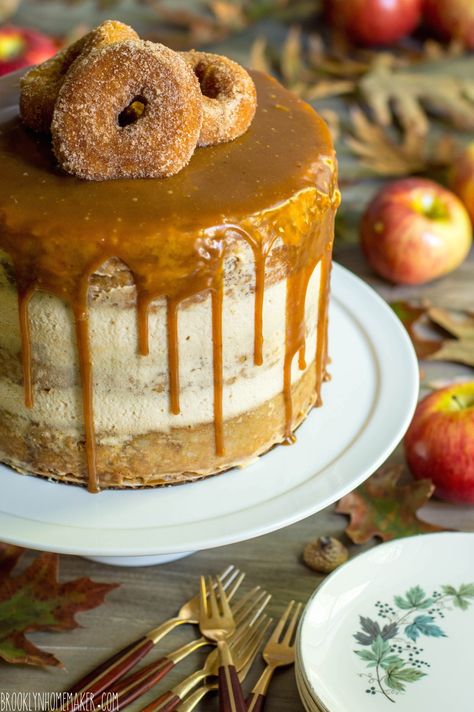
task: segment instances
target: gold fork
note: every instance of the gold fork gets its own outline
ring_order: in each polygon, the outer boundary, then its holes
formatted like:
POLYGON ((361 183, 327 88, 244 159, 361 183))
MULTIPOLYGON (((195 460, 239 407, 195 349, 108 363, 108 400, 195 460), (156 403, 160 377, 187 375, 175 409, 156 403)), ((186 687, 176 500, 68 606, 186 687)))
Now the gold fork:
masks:
POLYGON ((246 712, 246 706, 236 669, 228 643, 229 639, 235 631, 235 621, 226 594, 220 581, 215 582, 209 577, 207 588, 205 578, 201 575, 200 582, 200 589, 201 595, 199 624, 202 635, 216 643, 219 655, 218 687, 221 712, 246 712))
MULTIPOLYGON (((186 624, 195 624, 199 623, 200 603, 200 594, 197 594, 183 605, 176 616, 169 619, 150 631, 141 638, 135 641, 104 662, 78 681, 74 686, 67 691, 65 699, 73 699, 72 703, 67 703, 60 707, 56 712, 79 712, 84 705, 84 700, 93 700, 95 696, 99 695, 135 666, 154 646, 159 641, 179 625, 186 624)), ((229 565, 218 578, 220 584, 224 589, 229 590, 229 598, 233 597, 243 580, 245 575, 232 565, 229 565)))
MULTIPOLYGON (((176 712, 192 712, 199 702, 210 692, 218 689, 218 683, 205 682, 192 693, 176 708, 176 712)), ((254 662, 261 645, 267 633, 268 629, 272 622, 272 619, 268 619, 265 623, 259 630, 252 645, 251 652, 248 662, 242 669, 238 670, 238 675, 240 683, 244 682, 254 662)))
MULTIPOLYGON (((167 691, 143 708, 140 712, 172 712, 182 701, 185 696, 200 682, 208 677, 218 677, 220 663, 218 650, 214 650, 207 656, 203 668, 190 675, 172 689, 167 691)), ((230 644, 238 669, 244 669, 252 655, 256 641, 260 636, 261 630, 266 628, 267 616, 258 613, 258 619, 252 624, 246 625, 235 635, 230 644)))
MULTIPOLYGON (((106 694, 114 694, 116 698, 115 712, 126 706, 152 688, 172 670, 176 664, 201 647, 212 644, 207 638, 202 637, 168 654, 162 658, 122 678, 106 690, 106 694)), ((271 596, 257 586, 237 601, 233 607, 236 626, 252 625, 262 612, 270 600, 271 596)))
POLYGON ((291 601, 275 627, 273 632, 263 651, 263 658, 267 665, 246 701, 248 712, 262 712, 265 703, 266 695, 271 679, 276 668, 290 665, 294 663, 295 657, 295 650, 294 635, 299 616, 302 608, 302 604, 298 603, 295 608, 295 602, 291 601), (292 615, 283 638, 282 635, 291 613, 292 615))

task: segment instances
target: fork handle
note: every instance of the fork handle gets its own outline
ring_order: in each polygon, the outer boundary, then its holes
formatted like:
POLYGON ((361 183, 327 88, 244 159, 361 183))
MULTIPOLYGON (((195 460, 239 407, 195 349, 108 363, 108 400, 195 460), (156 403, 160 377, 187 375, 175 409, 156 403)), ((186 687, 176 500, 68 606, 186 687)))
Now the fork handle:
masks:
POLYGON ((109 668, 116 663, 136 646, 139 641, 136 640, 125 647, 99 665, 76 682, 68 691, 69 694, 76 694, 91 684, 103 673, 109 668))
POLYGON ((140 661, 154 646, 154 641, 145 636, 126 647, 96 668, 90 673, 77 682, 68 692, 76 693, 72 703, 63 705, 60 709, 61 712, 78 712, 84 705, 87 699, 90 699, 101 693, 111 686, 117 679, 126 673, 140 661))
POLYGON ((123 679, 117 685, 107 689, 106 694, 115 693, 117 696, 116 704, 113 712, 117 712, 144 694, 157 684, 162 679, 175 667, 175 663, 167 658, 163 658, 153 665, 123 679))
POLYGON ((220 712, 246 712, 247 708, 245 702, 241 686, 236 669, 233 663, 231 655, 226 641, 219 641, 218 646, 220 654, 220 664, 218 677, 219 689, 219 706, 220 712))
POLYGON ((181 698, 171 690, 169 690, 158 698, 154 700, 141 710, 140 712, 173 712, 181 702, 181 698))
POLYGON ((73 703, 63 705, 58 709, 51 712, 79 712, 87 704, 87 700, 103 692, 138 663, 154 646, 161 639, 177 626, 188 621, 178 618, 171 618, 141 638, 127 646, 95 668, 89 673, 78 681, 68 692, 74 695, 73 703))
POLYGON ((246 702, 247 708, 247 712, 263 712, 264 707, 266 699, 265 695, 253 692, 247 697, 246 702))

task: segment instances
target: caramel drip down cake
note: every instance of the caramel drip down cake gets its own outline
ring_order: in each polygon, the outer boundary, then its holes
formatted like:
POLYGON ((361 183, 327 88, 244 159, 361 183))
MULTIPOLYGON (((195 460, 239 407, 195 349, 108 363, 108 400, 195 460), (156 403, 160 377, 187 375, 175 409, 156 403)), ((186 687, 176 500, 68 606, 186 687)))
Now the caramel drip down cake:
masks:
POLYGON ((0 133, 0 460, 20 472, 98 489, 169 485, 206 477, 250 462, 277 443, 292 443, 294 431, 312 407, 320 405, 328 358, 328 308, 335 211, 339 202, 334 151, 328 129, 316 112, 265 74, 251 72, 258 98, 255 116, 247 131, 234 141, 197 149, 186 167, 172 177, 93 181, 68 175, 59 167, 48 138, 24 126, 8 99, 15 79, 2 79, 4 99, 0 133))

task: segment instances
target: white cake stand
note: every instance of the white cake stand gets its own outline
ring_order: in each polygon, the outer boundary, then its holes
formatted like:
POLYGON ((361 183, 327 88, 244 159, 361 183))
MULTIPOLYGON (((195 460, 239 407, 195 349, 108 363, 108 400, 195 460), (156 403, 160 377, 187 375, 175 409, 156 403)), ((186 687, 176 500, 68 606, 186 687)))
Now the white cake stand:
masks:
POLYGON ((180 558, 192 552, 246 540, 292 524, 326 507, 360 484, 386 459, 401 439, 412 417, 418 394, 418 363, 407 334, 395 315, 377 294, 347 270, 335 265, 333 273, 330 324, 331 381, 324 386, 324 407, 312 411, 297 433, 297 443, 291 447, 277 446, 245 469, 235 469, 214 478, 182 486, 134 491, 107 491, 94 496, 81 488, 20 475, 0 465, 0 538, 4 541, 36 549, 79 555, 110 564, 136 566, 156 564, 180 558))

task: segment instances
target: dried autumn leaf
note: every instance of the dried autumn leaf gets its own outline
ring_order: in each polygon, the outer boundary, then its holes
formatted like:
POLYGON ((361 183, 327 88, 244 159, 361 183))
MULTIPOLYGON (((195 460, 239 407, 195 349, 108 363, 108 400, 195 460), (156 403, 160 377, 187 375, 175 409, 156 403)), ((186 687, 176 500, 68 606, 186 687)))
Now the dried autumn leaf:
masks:
POLYGON ((433 339, 427 339, 420 336, 416 328, 420 322, 428 313, 428 307, 425 306, 417 307, 405 301, 399 301, 389 304, 405 327, 413 343, 418 358, 424 359, 439 350, 441 341, 433 339))
POLYGON ((258 37, 252 45, 250 53, 250 67, 268 72, 275 71, 284 84, 297 95, 309 101, 322 98, 350 93, 355 90, 356 82, 354 78, 342 78, 330 76, 331 72, 325 69, 323 62, 316 62, 314 49, 309 41, 309 51, 305 49, 300 28, 292 27, 289 31, 281 49, 277 52, 273 52, 263 37, 258 37))
POLYGON ((355 79, 364 75, 371 67, 375 56, 374 52, 367 50, 359 51, 357 56, 339 51, 333 46, 329 47, 321 35, 317 34, 311 34, 308 39, 308 63, 314 70, 318 69, 331 77, 335 77, 347 79, 355 79))
POLYGON ((291 27, 281 50, 280 69, 285 84, 290 87, 296 85, 300 82, 305 69, 302 54, 302 43, 301 28, 297 27, 291 27))
POLYGON ((440 327, 456 338, 442 341, 440 348, 428 356, 432 360, 451 361, 469 366, 474 368, 474 314, 467 313, 465 317, 460 319, 453 317, 450 313, 445 310, 434 308, 428 309, 428 316, 436 325, 440 327))
POLYGON ((15 13, 20 3, 20 0, 0 0, 0 22, 4 22, 11 16, 15 13))
POLYGON ((344 531, 355 544, 365 543, 373 537, 378 537, 385 541, 400 537, 431 532, 440 531, 440 528, 417 519, 416 512, 432 497, 434 486, 431 480, 412 481, 407 484, 399 484, 403 470, 403 466, 392 466, 380 470, 354 491, 341 499, 336 506, 336 512, 348 515, 351 521, 344 531))
POLYGON ((465 49, 462 43, 457 40, 453 40, 448 44, 443 44, 433 39, 429 39, 423 43, 420 59, 423 61, 436 61, 463 56, 465 53, 465 49))
POLYGON ((454 158, 459 149, 451 136, 445 136, 433 141, 427 141, 426 137, 411 131, 404 131, 401 142, 393 139, 391 135, 378 124, 370 122, 363 112, 355 107, 351 112, 352 128, 352 135, 346 136, 345 142, 353 152, 360 158, 363 165, 374 174, 388 176, 402 176, 416 173, 431 172, 435 169, 451 165, 454 158))
POLYGON ((272 67, 266 53, 267 47, 267 40, 263 37, 257 37, 251 47, 249 59, 249 64, 251 68, 260 71, 270 74, 272 73, 272 67))
POLYGON ((218 23, 226 27, 237 29, 245 28, 246 22, 243 4, 234 2, 227 2, 224 0, 209 0, 207 5, 214 15, 218 23))
MULTIPOLYGON (((53 631, 73 629, 79 625, 75 619, 76 613, 94 608, 103 603, 106 594, 118 585, 95 583, 87 577, 64 583, 58 583, 58 554, 43 553, 38 555, 30 565, 20 574, 16 576, 4 575, 0 580, 0 658, 9 663, 20 663, 34 665, 62 666, 61 662, 53 655, 39 649, 24 636, 31 631, 53 631)), ((12 569, 12 557, 17 560, 20 554, 9 549, 7 545, 2 545, 3 561, 7 561, 6 568, 12 569)))
POLYGON ((474 314, 467 311, 463 317, 457 316, 445 310, 428 306, 430 305, 415 306, 403 301, 391 303, 391 306, 406 328, 414 345, 418 357, 433 360, 450 361, 463 364, 474 368, 474 314), (449 339, 426 339, 420 336, 417 329, 423 321, 433 328, 441 329, 455 338, 449 339))
POLYGON ((194 46, 198 47, 205 44, 224 40, 231 33, 231 28, 216 19, 214 15, 203 7, 199 10, 193 10, 182 7, 174 8, 158 2, 146 2, 152 6, 160 20, 167 25, 175 29, 174 35, 169 33, 161 26, 157 29, 156 38, 176 48, 182 48, 194 46))
POLYGON ((391 125, 395 116, 406 131, 415 132, 422 136, 429 131, 429 121, 427 113, 433 111, 450 120, 453 125, 460 129, 470 130, 474 129, 474 82, 469 73, 462 77, 439 71, 434 75, 421 73, 398 71, 392 67, 393 62, 382 54, 372 68, 359 82, 359 88, 365 100, 373 112, 377 122, 383 126, 391 125))

